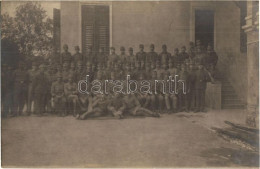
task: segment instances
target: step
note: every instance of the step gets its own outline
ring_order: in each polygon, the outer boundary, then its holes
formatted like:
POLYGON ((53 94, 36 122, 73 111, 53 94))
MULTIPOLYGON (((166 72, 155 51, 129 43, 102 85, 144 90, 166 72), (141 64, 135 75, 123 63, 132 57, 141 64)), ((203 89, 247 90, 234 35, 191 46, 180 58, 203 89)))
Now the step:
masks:
POLYGON ((243 105, 222 105, 222 109, 245 109, 245 106, 243 105))

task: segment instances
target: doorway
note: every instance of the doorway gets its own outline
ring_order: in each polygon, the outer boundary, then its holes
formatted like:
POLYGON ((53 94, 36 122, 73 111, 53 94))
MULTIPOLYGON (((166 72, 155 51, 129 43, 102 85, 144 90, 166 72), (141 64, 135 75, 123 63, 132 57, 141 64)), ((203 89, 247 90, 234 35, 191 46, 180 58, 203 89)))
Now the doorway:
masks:
POLYGON ((209 43, 214 49, 214 11, 208 10, 195 10, 195 41, 200 40, 203 47, 204 45, 205 49, 209 43))

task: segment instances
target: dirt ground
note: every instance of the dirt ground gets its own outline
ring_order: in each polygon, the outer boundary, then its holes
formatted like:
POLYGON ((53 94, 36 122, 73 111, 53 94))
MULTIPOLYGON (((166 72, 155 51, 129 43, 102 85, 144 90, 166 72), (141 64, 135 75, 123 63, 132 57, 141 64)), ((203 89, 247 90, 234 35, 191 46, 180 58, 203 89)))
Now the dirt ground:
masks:
POLYGON ((259 166, 258 154, 247 150, 233 143, 225 141, 210 129, 211 126, 222 126, 224 120, 229 119, 235 122, 241 120, 242 112, 236 111, 232 112, 218 111, 220 112, 196 113, 191 113, 163 114, 161 118, 132 118, 122 119, 104 118, 84 120, 84 121, 77 120, 70 116, 64 117, 46 116, 42 117, 26 116, 2 119, 2 166, 5 167, 109 167, 210 167, 232 167, 259 166))

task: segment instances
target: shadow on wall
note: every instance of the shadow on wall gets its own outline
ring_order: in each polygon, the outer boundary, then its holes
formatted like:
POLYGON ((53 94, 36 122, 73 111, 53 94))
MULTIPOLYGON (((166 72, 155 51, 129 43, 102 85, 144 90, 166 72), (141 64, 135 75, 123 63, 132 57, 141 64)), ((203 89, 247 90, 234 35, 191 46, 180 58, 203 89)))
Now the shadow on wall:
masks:
POLYGON ((247 92, 247 58, 246 53, 235 53, 231 51, 233 50, 227 49, 223 49, 222 51, 218 51, 219 60, 218 63, 217 67, 221 74, 227 78, 227 79, 234 88, 238 96, 244 104, 245 102, 246 104, 247 92))

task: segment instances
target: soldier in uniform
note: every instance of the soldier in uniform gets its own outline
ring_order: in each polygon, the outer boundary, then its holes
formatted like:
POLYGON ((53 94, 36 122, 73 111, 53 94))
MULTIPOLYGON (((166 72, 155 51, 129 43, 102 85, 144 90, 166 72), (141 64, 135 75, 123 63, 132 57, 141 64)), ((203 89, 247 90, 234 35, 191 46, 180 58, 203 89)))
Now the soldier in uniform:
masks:
POLYGON ((52 83, 53 83, 57 80, 56 75, 55 65, 51 65, 48 70, 45 74, 46 78, 46 88, 45 86, 46 94, 46 98, 45 96, 46 100, 45 103, 47 106, 46 105, 47 109, 47 112, 50 113, 52 112, 51 101, 51 89, 52 83))
POLYGON ((194 61, 196 65, 202 64, 204 67, 206 64, 206 59, 205 61, 206 58, 205 53, 201 51, 201 48, 197 48, 196 56, 195 57, 194 61))
POLYGON ((36 78, 39 72, 38 70, 38 66, 36 62, 33 62, 32 65, 32 69, 28 71, 29 82, 28 91, 28 106, 27 111, 28 115, 30 115, 32 111, 31 109, 32 103, 34 100, 35 102, 33 95, 33 84, 35 80, 35 76, 36 78))
POLYGON ((213 65, 214 70, 215 69, 218 59, 218 57, 216 53, 212 48, 211 45, 208 45, 207 49, 206 62, 208 68, 211 66, 209 65, 213 65))
POLYGON ((107 64, 106 63, 108 58, 105 52, 104 47, 100 47, 99 50, 99 52, 97 56, 98 64, 100 64, 101 67, 106 68, 107 66, 107 64))
POLYGON ((80 49, 79 46, 75 46, 75 54, 73 55, 74 63, 76 63, 80 61, 83 62, 84 59, 82 53, 80 53, 80 49))
POLYGON ((39 72, 35 78, 35 80, 33 82, 33 90, 35 101, 35 112, 39 115, 43 115, 41 114, 45 113, 46 101, 46 92, 49 90, 46 90, 47 83, 47 79, 44 73, 44 66, 42 63, 39 67, 39 72))
POLYGON ((195 53, 196 53, 194 43, 192 42, 190 42, 189 46, 190 44, 190 47, 188 52, 189 58, 188 59, 190 63, 194 63, 195 53))
POLYGON ((114 92, 112 98, 111 102, 107 105, 107 107, 108 111, 114 115, 112 116, 119 118, 123 118, 123 110, 124 110, 126 106, 125 105, 125 101, 124 103, 123 98, 122 94, 121 94, 114 92))
POLYGON ((181 57, 183 56, 179 54, 179 50, 180 49, 176 48, 174 50, 174 59, 175 63, 174 61, 175 67, 179 64, 180 65, 182 65, 184 62, 185 58, 181 57))
POLYGON ((68 84, 67 82, 64 86, 64 90, 67 102, 68 110, 71 111, 72 109, 73 113, 73 116, 76 116, 76 107, 78 100, 77 89, 77 85, 73 80, 74 76, 73 74, 69 74, 68 84))
POLYGON ((7 65, 6 65, 6 67, 2 69, 2 70, 1 74, 3 75, 2 78, 2 95, 1 100, 2 98, 3 111, 3 115, 4 119, 8 115, 9 111, 12 111, 13 101, 13 74, 12 67, 7 65))
POLYGON ((96 63, 96 57, 94 55, 92 48, 92 46, 88 46, 87 49, 86 55, 84 59, 84 62, 82 63, 87 64, 85 63, 90 62, 94 64, 96 63))
POLYGON ((144 52, 144 46, 145 45, 141 44, 139 46, 140 51, 138 53, 137 51, 136 57, 137 65, 140 65, 140 67, 144 67, 146 56, 146 52, 144 52))
POLYGON ((168 65, 169 59, 171 58, 171 54, 168 52, 167 51, 167 47, 164 43, 164 45, 162 45, 162 51, 159 56, 160 59, 161 57, 161 65, 168 65))
POLYGON ((186 111, 186 112, 188 111, 187 104, 187 100, 186 96, 187 92, 188 89, 186 88, 190 85, 188 85, 189 81, 189 75, 187 71, 186 70, 186 65, 183 64, 181 68, 181 71, 179 73, 179 78, 177 78, 183 82, 178 81, 177 85, 179 86, 177 87, 178 93, 178 110, 181 111, 186 111))
POLYGON ((136 59, 134 54, 133 53, 133 49, 131 46, 129 49, 129 54, 127 58, 127 61, 126 62, 131 65, 135 65, 136 60, 134 59, 136 59))
POLYGON ((22 61, 19 65, 19 67, 14 73, 14 81, 15 79, 14 86, 14 116, 19 115, 21 115, 22 112, 27 99, 28 85, 28 73, 25 68, 25 65, 22 61))
POLYGON ((62 74, 62 78, 65 84, 66 83, 68 82, 68 77, 70 70, 69 68, 70 66, 68 62, 65 62, 63 65, 62 74))
POLYGON ((66 44, 65 43, 63 47, 64 51, 65 52, 61 53, 61 58, 60 63, 62 64, 66 62, 68 62, 70 64, 73 58, 72 57, 70 52, 68 52, 68 45, 66 44))
POLYGON ((194 64, 190 64, 189 67, 190 67, 188 72, 189 74, 189 81, 187 93, 187 105, 188 111, 194 111, 195 105, 195 87, 196 73, 195 69, 194 64))
POLYGON ((115 48, 113 47, 110 48, 111 54, 109 56, 108 61, 109 59, 109 63, 113 68, 115 64, 119 61, 119 57, 115 52, 115 48))
POLYGON ((181 52, 179 54, 181 57, 182 58, 185 60, 189 58, 189 55, 186 51, 186 47, 184 46, 181 47, 181 52))
POLYGON ((196 108, 195 112, 204 112, 205 102, 205 96, 206 84, 209 79, 208 73, 203 69, 203 67, 202 63, 200 63, 196 72, 195 77, 195 85, 196 101, 196 108))
POLYGON ((119 60, 122 65, 123 68, 125 66, 123 66, 127 61, 127 57, 125 53, 125 49, 123 46, 121 47, 120 48, 121 53, 119 57, 120 59, 119 60))
POLYGON ((57 76, 57 81, 52 84, 51 88, 51 92, 53 103, 53 107, 55 112, 58 113, 59 116, 65 115, 65 113, 66 109, 65 111, 66 100, 64 90, 64 82, 62 80, 62 76, 63 75, 59 74, 57 76))
POLYGON ((157 61, 161 62, 162 61, 158 58, 158 54, 153 50, 155 49, 154 44, 151 44, 150 47, 150 51, 147 53, 146 58, 146 63, 151 63, 149 64, 156 63, 157 61))

